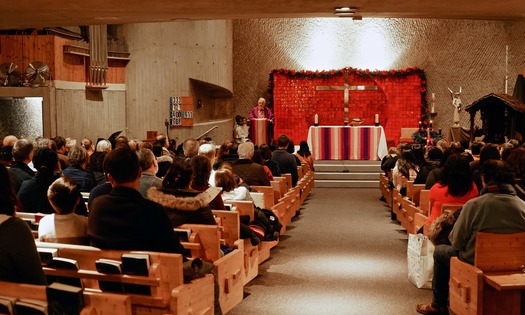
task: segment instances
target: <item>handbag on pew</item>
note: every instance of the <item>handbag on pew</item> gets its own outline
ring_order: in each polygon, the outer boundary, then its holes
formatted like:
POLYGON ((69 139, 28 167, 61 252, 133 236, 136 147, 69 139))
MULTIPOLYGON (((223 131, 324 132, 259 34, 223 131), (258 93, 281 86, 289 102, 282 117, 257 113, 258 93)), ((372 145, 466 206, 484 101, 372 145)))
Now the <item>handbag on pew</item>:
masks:
POLYGON ((409 234, 407 253, 408 273, 408 280, 418 288, 428 289, 432 288, 433 268, 433 260, 434 246, 430 240, 424 234, 409 234))

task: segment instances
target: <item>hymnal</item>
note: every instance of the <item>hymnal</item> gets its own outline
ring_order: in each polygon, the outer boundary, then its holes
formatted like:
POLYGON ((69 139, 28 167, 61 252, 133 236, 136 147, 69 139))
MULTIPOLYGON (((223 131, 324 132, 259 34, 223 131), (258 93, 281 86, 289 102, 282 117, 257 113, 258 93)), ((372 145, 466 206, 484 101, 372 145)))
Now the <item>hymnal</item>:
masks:
MULTIPOLYGON (((102 273, 111 274, 122 274, 122 262, 117 260, 107 259, 98 259, 95 263, 98 272, 102 273)), ((99 280, 99 286, 100 290, 107 292, 116 292, 123 293, 124 291, 123 284, 119 282, 103 281, 99 280)))
POLYGON ((60 283, 53 283, 46 288, 46 293, 48 305, 48 313, 51 315, 57 314, 64 315, 78 315, 82 310, 84 306, 84 300, 83 291, 81 288, 60 283))
POLYGON ((26 299, 22 299, 15 302, 15 308, 16 312, 14 312, 18 315, 48 315, 47 302, 42 301, 38 300, 26 299))
MULTIPOLYGON (((142 276, 148 276, 149 274, 150 259, 148 254, 134 253, 126 253, 121 256, 122 262, 122 270, 123 274, 135 275, 142 276)), ((151 287, 146 285, 130 284, 123 284, 124 290, 125 293, 134 294, 151 295, 151 287)))
POLYGON ((178 237, 180 242, 189 242, 189 240, 191 233, 191 229, 183 228, 174 228, 174 230, 178 237))
POLYGON ((38 247, 37 250, 39 254, 41 261, 44 266, 48 266, 50 264, 54 257, 58 257, 58 249, 56 248, 50 248, 38 247))
MULTIPOLYGON (((50 268, 62 269, 79 270, 78 264, 76 260, 62 257, 54 257, 49 264, 50 268)), ((73 277, 53 276, 47 276, 47 282, 50 283, 57 282, 83 288, 81 279, 73 277)))

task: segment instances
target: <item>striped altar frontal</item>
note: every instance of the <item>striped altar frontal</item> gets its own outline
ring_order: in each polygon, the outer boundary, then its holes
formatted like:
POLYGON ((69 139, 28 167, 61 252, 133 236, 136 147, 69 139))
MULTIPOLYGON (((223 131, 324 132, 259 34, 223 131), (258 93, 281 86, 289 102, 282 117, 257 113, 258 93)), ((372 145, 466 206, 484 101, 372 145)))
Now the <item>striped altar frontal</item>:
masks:
POLYGON ((321 126, 317 127, 311 126, 308 133, 308 143, 315 160, 376 160, 381 159, 388 154, 388 150, 384 130, 382 126, 321 126))

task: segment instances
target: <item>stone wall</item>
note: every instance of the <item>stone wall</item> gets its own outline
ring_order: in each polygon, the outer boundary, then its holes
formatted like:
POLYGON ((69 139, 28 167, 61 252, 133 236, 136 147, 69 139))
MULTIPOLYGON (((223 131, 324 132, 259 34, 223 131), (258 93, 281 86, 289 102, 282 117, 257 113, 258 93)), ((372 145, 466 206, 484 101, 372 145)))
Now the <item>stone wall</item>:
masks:
MULTIPOLYGON (((525 22, 509 21, 437 20, 405 19, 367 19, 360 21, 333 18, 335 19, 279 19, 233 20, 233 87, 235 112, 246 116, 259 97, 266 97, 269 72, 273 69, 283 68, 287 69, 326 70, 348 67, 385 70, 418 67, 424 69, 427 75, 429 96, 435 92, 436 98, 435 110, 439 113, 434 120, 434 127, 446 130, 453 124, 453 109, 449 87, 455 91, 462 87, 461 98, 464 106, 491 92, 503 93, 504 89, 506 44, 508 48, 508 93, 512 95, 516 77, 525 67, 525 22)), ((461 127, 469 128, 469 116, 464 112, 460 112, 461 127)))

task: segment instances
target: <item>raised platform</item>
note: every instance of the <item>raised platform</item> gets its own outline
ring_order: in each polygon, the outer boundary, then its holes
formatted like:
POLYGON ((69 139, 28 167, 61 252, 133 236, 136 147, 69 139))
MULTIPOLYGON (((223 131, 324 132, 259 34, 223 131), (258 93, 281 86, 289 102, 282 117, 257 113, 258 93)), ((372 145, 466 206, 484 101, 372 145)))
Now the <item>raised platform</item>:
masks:
POLYGON ((382 172, 380 166, 381 161, 348 160, 319 160, 314 162, 315 172, 315 187, 337 187, 360 188, 377 188, 379 184, 379 174, 382 172))

